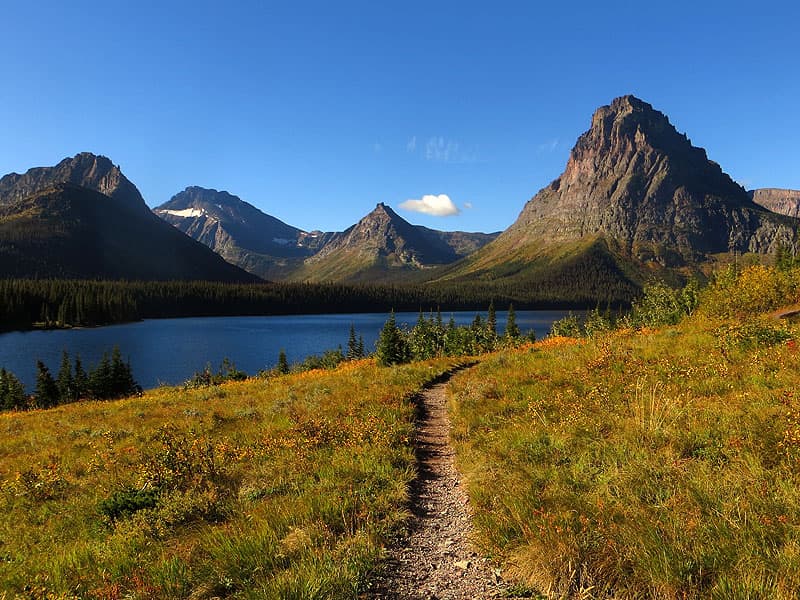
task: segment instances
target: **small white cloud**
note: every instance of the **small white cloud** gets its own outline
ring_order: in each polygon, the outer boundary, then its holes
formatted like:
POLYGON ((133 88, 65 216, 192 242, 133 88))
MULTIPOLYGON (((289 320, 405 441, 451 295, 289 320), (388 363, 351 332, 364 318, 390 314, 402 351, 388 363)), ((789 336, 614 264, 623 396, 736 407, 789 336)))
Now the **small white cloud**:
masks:
POLYGON ((464 206, 465 209, 469 209, 468 210, 473 208, 473 204, 470 202, 465 202, 463 206, 464 206))
POLYGON ((458 215, 460 211, 447 194, 440 194, 438 195, 425 195, 420 199, 410 199, 400 203, 399 207, 403 210, 422 213, 434 216, 451 216, 458 215))
POLYGON ((412 136, 407 143, 406 150, 407 148, 407 152, 411 153, 415 152, 416 148, 417 139, 416 136, 412 136))
POLYGON ((539 145, 537 149, 539 153, 551 153, 558 149, 560 142, 559 138, 555 138, 539 145))
POLYGON ((472 163, 477 161, 477 152, 475 148, 469 149, 464 149, 458 142, 439 136, 429 138, 425 146, 425 159, 432 161, 436 161, 448 163, 472 163))

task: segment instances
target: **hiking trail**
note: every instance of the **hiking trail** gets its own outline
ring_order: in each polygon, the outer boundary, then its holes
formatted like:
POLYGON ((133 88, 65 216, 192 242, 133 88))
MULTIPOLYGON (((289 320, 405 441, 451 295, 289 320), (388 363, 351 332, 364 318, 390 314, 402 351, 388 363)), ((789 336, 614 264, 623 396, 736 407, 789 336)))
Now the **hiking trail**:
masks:
POLYGON ((412 515, 407 534, 390 545, 384 566, 368 592, 361 597, 372 600, 443 600, 482 599, 506 597, 506 585, 495 568, 472 547, 470 539, 473 530, 466 492, 454 463, 455 452, 449 441, 450 421, 447 413, 446 380, 421 391, 418 398, 418 414, 416 426, 416 455, 419 474, 412 486, 411 509, 412 515))

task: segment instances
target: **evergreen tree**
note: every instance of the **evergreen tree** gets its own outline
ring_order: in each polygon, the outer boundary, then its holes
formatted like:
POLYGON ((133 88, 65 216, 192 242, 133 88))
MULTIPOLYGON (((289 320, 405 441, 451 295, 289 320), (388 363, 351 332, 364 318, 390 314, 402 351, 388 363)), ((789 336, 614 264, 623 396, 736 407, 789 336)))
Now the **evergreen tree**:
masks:
POLYGON ((512 342, 516 340, 520 337, 520 331, 516 323, 516 318, 513 304, 509 304, 508 313, 504 337, 507 340, 512 342))
POLYGON ((285 351, 282 348, 279 353, 277 368, 277 371, 282 374, 285 374, 289 373, 289 366, 287 358, 285 351))
POLYGON ((355 329, 353 324, 351 323, 348 340, 347 349, 346 360, 353 360, 360 357, 358 351, 358 342, 357 342, 355 329))
POLYGON ((90 396, 94 399, 107 399, 112 397, 112 384, 111 363, 107 353, 104 353, 99 364, 89 372, 89 384, 90 396))
POLYGON ((380 334, 376 348, 376 357, 379 365, 386 366, 400 364, 408 361, 409 355, 408 348, 402 332, 397 326, 394 311, 392 310, 389 318, 386 322, 380 334))
POLYGON ((37 377, 35 391, 35 395, 36 405, 41 408, 49 408, 57 405, 59 401, 59 391, 55 381, 44 363, 40 359, 37 363, 37 377))
POLYGON ((23 385, 12 373, 4 369, 0 369, 0 409, 5 410, 21 410, 26 408, 26 398, 23 385))
POLYGON ((497 320, 495 307, 493 301, 491 301, 488 308, 487 321, 486 327, 489 336, 493 338, 497 336, 497 320))
POLYGON ((365 355, 365 351, 364 340, 362 335, 359 335, 359 338, 357 346, 357 357, 359 358, 363 358, 367 355, 365 355))
POLYGON ((110 381, 108 398, 117 398, 131 395, 136 393, 138 386, 134 380, 131 371, 130 364, 123 361, 119 347, 115 346, 112 352, 110 368, 110 381))
POLYGON ((87 375, 83 367, 79 356, 76 355, 75 360, 73 381, 74 395, 76 399, 84 399, 88 397, 90 393, 89 380, 87 375))
POLYGON ((62 353, 62 359, 59 371, 56 379, 56 383, 59 393, 60 403, 65 403, 72 402, 77 399, 75 392, 73 374, 68 354, 65 349, 62 353))

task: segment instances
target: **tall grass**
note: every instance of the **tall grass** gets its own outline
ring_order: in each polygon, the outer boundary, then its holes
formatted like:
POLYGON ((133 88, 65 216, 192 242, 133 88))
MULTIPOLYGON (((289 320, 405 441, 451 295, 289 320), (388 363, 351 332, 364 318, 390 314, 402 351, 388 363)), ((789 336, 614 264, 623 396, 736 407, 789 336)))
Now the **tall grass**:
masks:
POLYGON ((380 369, 370 360, 346 363, 335 370, 226 383, 208 389, 156 389, 139 398, 100 403, 79 403, 50 410, 0 414, 0 597, 55 598, 355 598, 380 555, 383 542, 406 518, 407 485, 414 475, 412 440, 414 407, 409 399, 423 384, 455 365, 451 359, 380 369))
POLYGON ((800 365, 796 329, 756 319, 717 322, 706 315, 660 331, 615 332, 579 341, 551 340, 523 350, 501 353, 455 378, 450 389, 458 461, 465 472, 483 547, 503 561, 507 570, 549 598, 795 599, 800 589, 800 365))

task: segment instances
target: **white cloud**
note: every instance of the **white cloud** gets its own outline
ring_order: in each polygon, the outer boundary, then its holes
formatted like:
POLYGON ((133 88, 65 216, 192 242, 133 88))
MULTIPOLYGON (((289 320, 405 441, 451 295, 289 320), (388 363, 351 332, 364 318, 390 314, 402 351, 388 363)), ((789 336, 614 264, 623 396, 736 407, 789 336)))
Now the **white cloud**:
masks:
POLYGON ((436 136, 428 139, 425 148, 425 157, 427 160, 451 163, 469 163, 476 162, 477 158, 477 153, 475 149, 465 150, 458 142, 447 139, 441 136, 436 136))
POLYGON ((539 145, 537 149, 539 153, 551 153, 558 149, 560 144, 559 138, 555 138, 539 145))
POLYGON ((407 211, 418 212, 434 216, 451 216, 458 215, 460 211, 447 194, 441 194, 439 195, 423 195, 421 199, 410 199, 399 204, 400 208, 407 211))
POLYGON ((464 206, 465 209, 469 209, 468 210, 473 208, 473 204, 470 202, 465 202, 463 206, 464 206))
POLYGON ((412 136, 407 143, 407 147, 406 145, 407 152, 411 153, 415 152, 416 148, 417 140, 416 136, 412 136))

